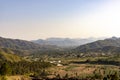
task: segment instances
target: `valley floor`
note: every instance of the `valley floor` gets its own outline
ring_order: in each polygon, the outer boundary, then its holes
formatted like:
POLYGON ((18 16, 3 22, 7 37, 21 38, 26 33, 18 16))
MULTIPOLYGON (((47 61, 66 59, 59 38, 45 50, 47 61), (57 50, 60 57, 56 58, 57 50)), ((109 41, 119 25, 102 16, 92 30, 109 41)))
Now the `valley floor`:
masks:
POLYGON ((11 76, 1 77, 0 80, 40 80, 38 79, 44 80, 42 79, 46 80, 51 79, 57 80, 55 79, 63 80, 61 79, 68 80, 101 80, 106 79, 115 80, 119 80, 120 78, 120 68, 119 64, 120 64, 119 58, 111 58, 101 57, 91 58, 92 57, 88 58, 59 58, 51 59, 47 61, 46 61, 48 65, 48 62, 52 62, 50 63, 54 65, 53 66, 46 68, 40 73, 35 74, 35 71, 33 74, 29 73, 26 76, 20 75, 11 76), (59 66, 58 64, 59 62, 59 66))

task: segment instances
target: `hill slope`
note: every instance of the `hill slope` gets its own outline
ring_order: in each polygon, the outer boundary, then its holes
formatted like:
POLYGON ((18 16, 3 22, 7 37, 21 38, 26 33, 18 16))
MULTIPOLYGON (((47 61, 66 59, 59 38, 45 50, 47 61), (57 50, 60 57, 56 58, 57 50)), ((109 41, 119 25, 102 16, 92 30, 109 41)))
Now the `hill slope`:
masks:
POLYGON ((106 52, 106 53, 110 52, 114 53, 112 52, 118 52, 116 53, 120 52, 120 38, 112 37, 113 38, 109 38, 104 40, 99 40, 88 44, 82 45, 76 48, 75 50, 79 52, 106 52))
POLYGON ((18 54, 21 55, 28 55, 32 53, 34 53, 34 51, 37 52, 38 51, 42 51, 51 50, 58 49, 58 47, 53 45, 41 45, 28 41, 23 40, 15 39, 4 38, 0 37, 0 47, 3 48, 7 48, 12 49, 13 52, 18 54))
POLYGON ((4 48, 0 48, 0 61, 4 61, 17 62, 23 60, 22 58, 16 55, 15 54, 12 50, 4 48))
POLYGON ((46 45, 48 46, 41 45, 28 41, 23 40, 15 39, 4 38, 0 37, 0 47, 6 48, 17 49, 27 50, 34 49, 48 48, 55 47, 53 46, 46 45))

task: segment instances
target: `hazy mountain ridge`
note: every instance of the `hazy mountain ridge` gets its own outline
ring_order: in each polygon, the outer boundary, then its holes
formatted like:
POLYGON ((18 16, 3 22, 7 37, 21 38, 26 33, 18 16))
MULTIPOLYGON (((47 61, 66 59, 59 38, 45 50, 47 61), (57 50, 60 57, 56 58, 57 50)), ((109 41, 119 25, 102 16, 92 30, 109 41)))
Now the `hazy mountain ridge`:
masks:
POLYGON ((40 44, 49 45, 55 45, 61 47, 74 47, 88 43, 92 42, 103 39, 104 38, 91 38, 79 39, 81 38, 76 39, 64 38, 48 38, 44 40, 43 39, 33 40, 32 42, 40 44))
MULTIPOLYGON (((69 43, 71 43, 73 47, 73 44, 72 43, 76 41, 84 42, 86 41, 90 41, 90 39, 77 39, 61 38, 51 38, 44 40, 38 40, 42 42, 42 43, 44 42, 46 43, 44 44, 39 44, 28 41, 23 40, 13 39, 4 38, 0 37, 0 48, 1 46, 2 50, 7 51, 9 51, 5 53, 11 52, 13 54, 17 54, 22 56, 29 55, 40 54, 40 56, 45 54, 46 55, 52 55, 50 56, 58 55, 60 54, 61 56, 67 54, 71 54, 71 49, 72 48, 66 49, 67 48, 63 49, 62 49, 54 45, 53 45, 53 43, 55 44, 62 44, 58 46, 66 46, 64 45, 63 44, 63 43, 67 45, 67 47, 69 43), (46 42, 47 41, 54 42, 52 43, 51 43, 52 45, 51 45, 47 43, 46 42)), ((78 46, 77 48, 73 49, 72 49, 73 51, 72 52, 79 53, 99 52, 103 53, 101 52, 108 53, 119 53, 120 51, 120 38, 112 37, 113 38, 109 38, 102 40, 98 40, 94 42, 88 43, 84 45, 78 46)), ((91 39, 91 41, 95 40, 96 39, 91 39)), ((70 44, 69 47, 71 46, 70 44)), ((77 45, 79 45, 78 43, 77 45)))
POLYGON ((75 50, 79 52, 103 52, 108 53, 108 52, 113 53, 117 52, 115 53, 120 53, 120 38, 112 37, 113 38, 108 38, 103 40, 99 40, 94 42, 83 45, 80 46, 73 50, 75 50))
POLYGON ((12 39, 0 37, 0 47, 2 48, 6 48, 10 49, 15 53, 21 55, 28 55, 32 53, 34 53, 34 51, 40 51, 43 50, 41 51, 47 50, 51 50, 58 49, 58 47, 53 45, 40 45, 29 41, 16 39, 12 39))
POLYGON ((52 45, 48 46, 50 45, 44 46, 46 45, 41 45, 28 41, 24 40, 14 39, 4 38, 0 37, 0 47, 6 48, 19 49, 25 50, 36 49, 45 48, 54 47, 56 46, 50 46, 52 45))

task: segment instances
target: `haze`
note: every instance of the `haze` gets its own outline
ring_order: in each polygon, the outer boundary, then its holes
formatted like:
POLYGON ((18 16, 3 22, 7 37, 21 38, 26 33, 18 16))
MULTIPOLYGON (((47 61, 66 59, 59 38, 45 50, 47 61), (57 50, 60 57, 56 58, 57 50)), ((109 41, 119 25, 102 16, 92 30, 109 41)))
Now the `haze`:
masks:
POLYGON ((61 37, 78 38, 97 37, 108 37, 115 36, 119 37, 120 35, 120 9, 120 1, 118 0, 0 0, 0 36, 12 38, 15 38, 29 40, 41 38, 56 37, 61 37))

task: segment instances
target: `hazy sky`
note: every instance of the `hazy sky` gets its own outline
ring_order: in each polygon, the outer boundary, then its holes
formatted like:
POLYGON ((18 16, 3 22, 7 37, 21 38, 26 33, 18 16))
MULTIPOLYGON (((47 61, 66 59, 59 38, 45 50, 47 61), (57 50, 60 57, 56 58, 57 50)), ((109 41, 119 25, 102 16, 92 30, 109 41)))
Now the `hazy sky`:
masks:
POLYGON ((96 37, 103 37, 120 36, 120 0, 0 0, 0 36, 5 37, 22 39, 31 40, 40 38, 57 37, 64 37, 77 38, 96 37))

